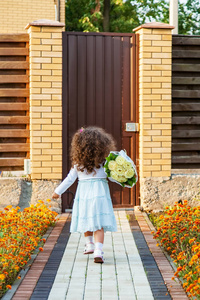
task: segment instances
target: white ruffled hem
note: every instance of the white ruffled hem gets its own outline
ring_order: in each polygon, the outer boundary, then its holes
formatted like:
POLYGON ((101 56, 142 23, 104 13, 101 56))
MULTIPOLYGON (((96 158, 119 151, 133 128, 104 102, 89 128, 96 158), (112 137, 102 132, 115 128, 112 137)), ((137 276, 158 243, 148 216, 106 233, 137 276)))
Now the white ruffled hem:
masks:
POLYGON ((113 215, 107 214, 102 214, 100 215, 95 215, 94 217, 82 218, 81 218, 77 216, 73 216, 70 228, 70 232, 72 233, 76 232, 83 233, 89 231, 94 232, 101 229, 102 227, 104 230, 104 232, 110 231, 111 232, 115 232, 117 231, 117 227, 115 217, 113 213, 113 215))
POLYGON ((70 230, 70 232, 78 232, 82 233, 85 232, 90 231, 94 232, 104 227, 104 231, 110 231, 112 232, 117 231, 117 226, 115 216, 113 210, 112 202, 110 197, 110 193, 107 180, 103 179, 99 179, 97 180, 87 180, 78 184, 78 186, 74 202, 72 216, 72 220, 70 230))

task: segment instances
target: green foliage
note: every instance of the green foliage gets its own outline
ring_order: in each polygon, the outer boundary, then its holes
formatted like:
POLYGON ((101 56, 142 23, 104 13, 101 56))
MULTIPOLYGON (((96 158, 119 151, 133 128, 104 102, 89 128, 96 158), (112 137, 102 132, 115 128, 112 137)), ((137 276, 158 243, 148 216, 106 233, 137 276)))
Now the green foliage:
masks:
POLYGON ((96 5, 95 1, 89 0, 67 0, 66 3, 66 31, 78 31, 95 32, 102 31, 102 22, 103 18, 101 12, 94 12, 96 5))
POLYGON ((132 186, 134 182, 135 185, 136 181, 136 178, 134 177, 130 178, 132 179, 128 179, 127 184, 131 186, 132 186))
POLYGON ((185 3, 179 3, 179 34, 185 34, 200 35, 200 4, 199 0, 187 0, 187 2, 185 3))
POLYGON ((139 16, 137 12, 138 11, 137 6, 133 1, 129 0, 128 0, 124 2, 121 0, 117 1, 111 1, 110 22, 110 31, 113 32, 130 32, 140 24, 139 16))
MULTIPOLYGON (((110 32, 131 32, 136 27, 142 24, 150 22, 158 22, 169 23, 169 0, 110 0, 110 32)), ((104 0, 66 0, 66 31, 103 32, 103 20, 104 0)), ((189 34, 200 35, 200 4, 199 0, 179 0, 179 34, 189 34)))
POLYGON ((139 18, 140 24, 142 24, 150 22, 159 22, 168 23, 169 21, 169 1, 161 0, 133 0, 135 1, 130 1, 137 7, 137 11, 139 18))
POLYGON ((96 12, 92 14, 85 14, 79 21, 80 25, 81 25, 84 32, 98 32, 103 31, 102 28, 103 28, 102 25, 103 17, 101 12, 96 12))

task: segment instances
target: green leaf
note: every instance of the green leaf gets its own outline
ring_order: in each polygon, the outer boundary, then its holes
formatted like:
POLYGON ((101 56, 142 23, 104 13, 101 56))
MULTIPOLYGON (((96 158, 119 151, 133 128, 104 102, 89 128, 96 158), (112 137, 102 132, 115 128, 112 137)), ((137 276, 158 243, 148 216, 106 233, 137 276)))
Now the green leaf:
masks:
POLYGON ((117 156, 118 157, 119 156, 113 153, 109 153, 111 154, 108 156, 110 156, 110 160, 115 160, 117 156))
POLYGON ((128 180, 127 183, 127 184, 131 186, 136 183, 136 178, 134 176, 128 180))
POLYGON ((107 161, 104 166, 106 168, 108 168, 108 161, 107 161))
POLYGON ((110 175, 110 170, 108 168, 106 171, 108 177, 112 177, 110 175))

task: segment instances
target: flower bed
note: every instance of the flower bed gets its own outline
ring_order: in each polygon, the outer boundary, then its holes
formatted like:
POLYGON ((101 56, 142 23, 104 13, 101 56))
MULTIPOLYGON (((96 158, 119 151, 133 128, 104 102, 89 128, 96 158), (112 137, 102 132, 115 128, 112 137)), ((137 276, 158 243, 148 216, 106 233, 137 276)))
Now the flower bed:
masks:
POLYGON ((20 271, 27 263, 36 247, 41 251, 43 250, 42 246, 46 240, 41 238, 47 230, 48 227, 54 225, 57 214, 49 209, 41 200, 35 206, 31 205, 29 208, 25 208, 23 212, 19 212, 20 207, 14 208, 11 206, 4 208, 4 211, 0 211, 0 299, 7 290, 11 288, 11 285, 18 275, 20 271))
POLYGON ((157 231, 156 233, 153 233, 155 238, 159 241, 158 244, 162 246, 169 254, 178 268, 174 275, 173 280, 175 277, 179 277, 183 283, 183 286, 187 293, 190 298, 194 297, 199 300, 200 298, 200 206, 192 208, 187 204, 187 200, 183 202, 185 203, 181 204, 176 203, 173 207, 166 207, 164 213, 157 217, 155 215, 151 215, 151 219, 156 227, 157 231))

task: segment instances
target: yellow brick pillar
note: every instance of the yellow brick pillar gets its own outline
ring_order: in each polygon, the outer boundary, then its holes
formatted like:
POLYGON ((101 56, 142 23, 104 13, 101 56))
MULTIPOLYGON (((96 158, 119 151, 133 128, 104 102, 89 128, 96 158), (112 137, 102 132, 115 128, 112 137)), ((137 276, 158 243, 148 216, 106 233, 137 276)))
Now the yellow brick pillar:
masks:
POLYGON ((39 20, 28 24, 26 28, 28 31, 30 38, 29 44, 30 50, 30 136, 30 148, 31 170, 31 179, 62 179, 62 32, 64 29, 65 24, 56 21, 46 20, 39 20))
POLYGON ((171 30, 175 27, 162 23, 149 23, 140 26, 134 30, 139 37, 139 121, 140 125, 139 144, 140 175, 141 181, 141 196, 142 202, 144 197, 143 193, 144 189, 143 183, 145 178, 160 177, 171 176, 171 71, 172 35, 171 30))

